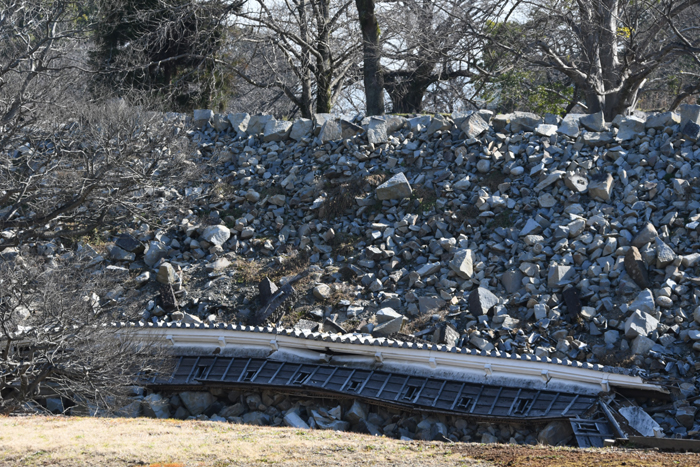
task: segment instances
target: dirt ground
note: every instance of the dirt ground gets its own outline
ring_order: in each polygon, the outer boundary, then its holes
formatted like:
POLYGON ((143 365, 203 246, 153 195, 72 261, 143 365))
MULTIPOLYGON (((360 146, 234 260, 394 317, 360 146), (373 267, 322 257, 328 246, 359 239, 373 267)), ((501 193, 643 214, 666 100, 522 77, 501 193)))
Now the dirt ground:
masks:
POLYGON ((584 450, 580 449, 427 442, 405 442, 387 438, 337 432, 248 426, 208 422, 171 420, 46 417, 0 417, 0 466, 32 466, 205 467, 280 465, 285 466, 443 466, 496 467, 671 466, 700 466, 700 455, 613 448, 584 450))

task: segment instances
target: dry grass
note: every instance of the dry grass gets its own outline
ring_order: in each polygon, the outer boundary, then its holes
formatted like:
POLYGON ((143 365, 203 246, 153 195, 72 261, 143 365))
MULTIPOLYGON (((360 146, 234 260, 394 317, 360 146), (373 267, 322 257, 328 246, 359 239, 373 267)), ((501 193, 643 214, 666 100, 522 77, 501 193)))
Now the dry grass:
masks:
POLYGON ((236 270, 236 282, 248 285, 254 284, 256 285, 266 276, 262 273, 263 265, 257 260, 249 260, 241 259, 233 262, 233 266, 236 270))
POLYGON ((335 219, 344 215, 349 209, 355 205, 355 198, 363 195, 366 191, 364 188, 365 184, 361 181, 357 180, 351 180, 351 181, 337 185, 329 191, 327 198, 319 210, 319 218, 324 219, 335 219))
POLYGON ((258 285, 266 276, 275 283, 281 278, 287 276, 296 275, 307 269, 309 265, 309 256, 307 252, 303 250, 293 250, 289 248, 282 264, 280 265, 270 261, 266 265, 263 261, 252 259, 239 259, 233 262, 236 272, 236 282, 247 285, 258 285))
POLYGON ((413 189, 411 199, 414 200, 414 204, 416 208, 415 212, 418 213, 430 211, 435 205, 438 197, 433 189, 427 189, 422 185, 416 185, 413 189), (416 205, 415 201, 419 201, 416 205))
POLYGON ((338 284, 332 284, 331 287, 332 291, 330 296, 325 300, 321 302, 322 304, 335 306, 342 300, 355 301, 355 288, 343 283, 338 284))
POLYGON ((365 465, 388 466, 511 466, 515 467, 654 466, 700 466, 700 454, 664 454, 653 450, 611 449, 586 449, 531 447, 512 445, 451 444, 432 442, 404 442, 392 439, 350 433, 250 426, 208 422, 169 420, 44 417, 0 417, 0 466, 49 466, 62 467, 85 466, 214 467, 276 465, 291 466, 350 466, 365 465))
POLYGON ((464 456, 452 454, 444 444, 408 444, 385 438, 375 438, 356 434, 328 431, 246 426, 211 422, 167 420, 36 417, 6 418, 0 418, 0 465, 27 466, 47 465, 54 466, 212 466, 267 465, 271 464, 312 466, 331 465, 353 466, 367 463, 368 457, 376 459, 371 465, 466 465, 464 456))
POLYGON ((352 256, 355 252, 355 244, 362 240, 362 238, 358 236, 352 235, 348 235, 341 232, 336 234, 332 241, 328 243, 333 249, 333 255, 336 256, 340 255, 345 256, 352 256))
POLYGON ((443 322, 448 312, 445 305, 442 309, 436 310, 433 312, 420 314, 417 318, 415 318, 405 325, 405 332, 412 334, 422 330, 426 328, 433 321, 432 317, 437 314, 440 318, 434 322, 438 323, 443 322))
POLYGON ((281 265, 274 266, 271 270, 267 270, 266 273, 271 280, 276 281, 283 277, 297 275, 306 270, 310 266, 309 255, 305 250, 295 250, 288 246, 287 255, 281 265))
POLYGON ((319 210, 319 218, 324 219, 335 219, 344 215, 351 207, 355 206, 355 198, 364 195, 389 179, 391 175, 389 172, 378 172, 363 178, 355 178, 331 187, 328 191, 327 199, 323 204, 319 210))
POLYGON ((636 360, 636 356, 629 349, 625 351, 606 352, 603 356, 599 357, 599 362, 604 365, 621 367, 628 368, 635 364, 636 360))

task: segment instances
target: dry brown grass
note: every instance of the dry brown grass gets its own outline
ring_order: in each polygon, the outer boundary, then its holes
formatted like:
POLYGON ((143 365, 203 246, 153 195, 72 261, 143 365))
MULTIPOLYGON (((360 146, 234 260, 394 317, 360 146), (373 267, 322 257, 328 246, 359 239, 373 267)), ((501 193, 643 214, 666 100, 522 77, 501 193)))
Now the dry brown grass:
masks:
POLYGON ((248 285, 253 284, 257 284, 266 276, 262 273, 263 265, 257 260, 252 260, 240 259, 233 262, 233 267, 235 267, 236 273, 235 278, 236 282, 248 285))
POLYGON ((404 331, 410 334, 415 333, 424 329, 432 322, 432 316, 437 315, 441 318, 434 322, 438 323, 443 322, 445 318, 448 313, 447 309, 443 307, 442 309, 429 313, 425 313, 421 314, 416 318, 405 324, 405 328, 404 331))
POLYGON ((603 356, 599 357, 599 362, 604 365, 609 366, 614 366, 628 368, 635 364, 636 360, 636 356, 629 349, 625 351, 606 352, 603 356))
POLYGON ((471 443, 405 442, 383 437, 375 437, 350 433, 236 425, 214 422, 168 420, 43 417, 30 417, 0 417, 0 465, 17 467, 34 466, 68 467, 81 466, 217 467, 274 465, 311 467, 332 465, 345 467, 361 465, 390 466, 444 466, 581 467, 594 465, 607 467, 628 466, 700 466, 700 454, 666 454, 651 450, 550 448, 509 445, 484 445, 471 443))
POLYGON ((331 465, 351 466, 358 465, 468 465, 464 456, 451 454, 447 445, 434 443, 404 443, 388 438, 377 438, 350 433, 328 431, 246 426, 221 423, 171 420, 35 417, 0 418, 0 466, 49 466, 212 466, 267 465, 271 464, 312 466, 331 465))
POLYGON ((428 189, 421 185, 416 185, 413 189, 411 199, 418 202, 417 204, 413 203, 416 206, 415 213, 420 213, 424 212, 429 211, 434 207, 438 198, 436 194, 434 189, 428 189))
POLYGON ((349 209, 355 205, 355 198, 360 196, 366 192, 364 183, 359 180, 351 180, 351 181, 337 185, 329 191, 327 198, 319 210, 319 218, 324 219, 335 219, 344 215, 349 209))
POLYGON ((257 285, 266 277, 276 283, 281 277, 296 275, 307 269, 309 265, 309 256, 307 252, 303 250, 298 250, 288 247, 281 265, 269 260, 259 260, 251 258, 245 259, 241 258, 233 261, 233 266, 236 270, 236 282, 247 285, 257 285))
POLYGON ((355 252, 355 244, 359 242, 362 238, 358 236, 350 235, 341 232, 336 234, 332 241, 329 242, 329 246, 333 247, 333 255, 352 256, 355 252))
POLYGON ((319 210, 319 218, 324 219, 335 219, 344 215, 351 207, 355 206, 355 198, 364 195, 373 189, 385 182, 392 175, 387 172, 378 172, 363 178, 354 178, 334 186, 329 189, 327 199, 323 204, 319 210))

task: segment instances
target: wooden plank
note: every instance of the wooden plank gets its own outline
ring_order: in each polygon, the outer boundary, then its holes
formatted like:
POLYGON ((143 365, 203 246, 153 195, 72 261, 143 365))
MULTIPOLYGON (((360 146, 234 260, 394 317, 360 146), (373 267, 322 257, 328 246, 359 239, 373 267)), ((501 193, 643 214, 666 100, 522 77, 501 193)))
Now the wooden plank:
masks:
POLYGON ((444 380, 439 390, 437 395, 434 399, 432 403, 432 405, 434 408, 438 401, 441 396, 444 389, 447 383, 447 380, 444 380))
POLYGON ((527 417, 535 405, 541 393, 541 391, 537 391, 537 392, 530 406, 525 414, 522 415, 525 417, 527 417))
POLYGON ((484 385, 481 385, 481 387, 473 403, 470 413, 473 413, 476 407, 481 395, 482 394, 484 389, 484 385))
POLYGON ((379 391, 375 397, 379 398, 389 381, 393 374, 389 373, 386 380, 384 382, 379 391))
POLYGON ((509 417, 510 416, 516 404, 517 403, 522 390, 523 389, 518 389, 518 391, 512 403, 508 412, 509 417))
POLYGON ((268 362, 268 360, 265 360, 258 370, 256 372, 252 379, 251 377, 251 382, 253 382, 257 377, 260 373, 265 367, 268 362))
POLYGON ((556 393, 555 396, 552 401, 543 415, 543 416, 547 416, 550 411, 557 400, 560 394, 561 393, 556 393))
POLYGON ((500 387, 491 407, 488 413, 488 415, 491 415, 501 394, 503 390, 503 387, 500 387))
POLYGON ((402 394, 404 389, 411 377, 412 376, 407 376, 401 388, 397 394, 394 399, 394 401, 397 401, 398 399, 402 394))
POLYGON ((231 357, 230 361, 228 365, 221 378, 221 381, 224 381, 235 359, 235 357, 231 357))
POLYGON ((454 410, 460 399, 464 389, 466 383, 462 383, 462 384, 458 393, 457 396, 453 402, 452 406, 451 406, 450 410, 454 410))
POLYGON ((356 393, 361 394, 365 387, 372 377, 376 371, 372 370, 361 386, 356 393))
POLYGON ((344 383, 339 390, 341 392, 343 391, 357 370, 355 369, 353 369, 349 376, 346 379, 344 383))
MULTIPOLYGON (((313 371, 308 377, 305 381, 306 382, 310 382, 315 375, 321 367, 320 365, 317 365, 315 369, 313 371)), ((303 382, 302 384, 304 384, 303 382)))
POLYGON ((210 366, 206 374, 203 379, 205 379, 206 380, 214 367, 218 359, 218 356, 215 356, 214 360, 210 366))
POLYGON ((281 371, 286 364, 286 362, 281 362, 280 366, 278 368, 268 381, 268 384, 272 384, 274 380, 281 371))
POLYGON ((426 378, 422 385, 418 391, 414 396, 414 397, 411 402, 415 404, 418 400, 420 396, 426 385, 430 379, 431 378, 426 378))
POLYGON ((578 400, 579 396, 578 394, 577 394, 570 403, 565 409, 562 413, 561 415, 564 416, 567 414, 570 409, 575 403, 578 400))
POLYGON ((180 356, 178 360, 178 362, 171 376, 168 381, 170 384, 174 378, 181 365, 182 361, 184 357, 182 356, 180 356))
POLYGON ((197 358, 194 363, 186 381, 188 383, 189 383, 192 376, 197 367, 198 364, 201 358, 202 357, 197 357, 197 358))
POLYGON ((288 380, 286 384, 287 385, 289 385, 294 379, 294 378, 299 372, 303 367, 303 363, 302 365, 301 363, 292 375, 288 380))
POLYGON ((237 380, 237 382, 241 382, 242 379, 244 379, 248 366, 249 368, 250 363, 252 360, 252 358, 250 358, 246 363, 237 380))
POLYGON ((329 383, 331 379, 339 369, 337 366, 328 377, 325 381, 323 385, 320 387, 325 388, 328 383, 329 383))

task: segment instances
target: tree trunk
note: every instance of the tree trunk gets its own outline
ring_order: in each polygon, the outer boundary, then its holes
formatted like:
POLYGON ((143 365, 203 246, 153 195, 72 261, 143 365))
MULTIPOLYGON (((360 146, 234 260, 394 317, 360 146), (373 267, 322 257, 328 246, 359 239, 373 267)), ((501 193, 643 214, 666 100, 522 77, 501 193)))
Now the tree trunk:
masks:
POLYGON ((316 81, 317 87, 316 94, 316 113, 330 113, 332 106, 332 86, 333 72, 330 45, 330 32, 328 28, 328 24, 330 20, 329 0, 320 0, 318 6, 320 11, 321 17, 317 19, 319 31, 317 45, 318 51, 322 58, 317 60, 316 67, 316 81))
POLYGON ((433 61, 429 60, 427 61, 422 61, 419 66, 410 72, 400 72, 388 73, 385 77, 385 88, 389 94, 392 102, 392 113, 421 113, 423 106, 423 98, 429 86, 439 80, 438 76, 432 73, 435 66, 433 61))
POLYGON ((375 7, 374 0, 356 0, 356 6, 358 11, 363 40, 364 81, 366 104, 366 111, 368 116, 375 115, 383 115, 385 110, 383 91, 384 83, 383 76, 380 64, 381 51, 379 41, 379 28, 375 12, 375 7))
MULTIPOLYGON (((302 73, 301 84, 300 109, 302 117, 310 119, 313 117, 313 111, 312 82, 310 66, 311 64, 311 52, 307 49, 302 49, 300 54, 302 62, 301 65, 301 75, 302 73)), ((308 26, 308 20, 306 11, 307 5, 307 0, 300 0, 298 4, 298 11, 300 19, 300 35, 305 42, 310 43, 310 36, 308 26)))
POLYGON ((420 113, 422 110, 424 96, 430 83, 421 81, 409 80, 404 82, 400 81, 395 81, 391 83, 385 83, 385 87, 390 97, 392 104, 392 113, 420 113))

